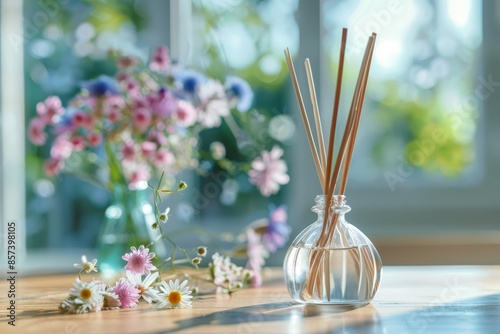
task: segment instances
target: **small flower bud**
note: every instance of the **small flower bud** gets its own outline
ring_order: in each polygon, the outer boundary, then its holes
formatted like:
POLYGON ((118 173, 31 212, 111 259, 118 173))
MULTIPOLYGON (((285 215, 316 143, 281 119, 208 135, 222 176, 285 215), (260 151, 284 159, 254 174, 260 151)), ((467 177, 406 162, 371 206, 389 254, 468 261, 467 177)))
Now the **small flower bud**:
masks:
POLYGON ((183 181, 180 181, 178 185, 178 187, 177 191, 182 191, 187 188, 187 183, 183 181))
POLYGON ((166 223, 168 221, 169 217, 168 215, 170 211, 170 207, 167 207, 164 212, 160 213, 159 217, 160 221, 163 221, 161 222, 166 223))
POLYGON ((199 246, 197 249, 197 254, 200 256, 205 256, 207 253, 207 248, 203 246, 199 246))

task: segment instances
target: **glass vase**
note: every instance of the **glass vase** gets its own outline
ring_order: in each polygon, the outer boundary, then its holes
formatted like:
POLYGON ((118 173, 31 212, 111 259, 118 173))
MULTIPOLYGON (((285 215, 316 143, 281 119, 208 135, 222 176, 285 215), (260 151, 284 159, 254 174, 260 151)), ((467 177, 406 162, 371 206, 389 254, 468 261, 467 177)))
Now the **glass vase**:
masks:
MULTIPOLYGON (((148 200, 148 192, 146 186, 134 190, 130 190, 127 185, 115 184, 111 194, 111 205, 106 209, 104 220, 100 230, 97 242, 97 255, 99 271, 107 275, 114 275, 123 270, 126 263, 122 258, 124 254, 130 252, 130 247, 134 245, 137 249, 141 245, 146 246, 159 235, 159 232, 151 227, 155 221, 155 215, 152 207, 148 200)), ((158 240, 154 245, 149 246, 150 251, 154 252, 159 256, 165 255, 164 245, 158 240)))
POLYGON ((289 292, 295 302, 308 304, 361 305, 369 303, 374 297, 378 289, 382 272, 382 264, 381 259, 376 249, 369 239, 358 229, 345 220, 345 215, 351 209, 346 203, 345 196, 337 195, 332 197, 332 203, 330 211, 325 220, 325 196, 321 195, 316 197, 316 205, 311 209, 319 215, 317 221, 307 227, 297 236, 288 249, 284 262, 284 277, 289 292))

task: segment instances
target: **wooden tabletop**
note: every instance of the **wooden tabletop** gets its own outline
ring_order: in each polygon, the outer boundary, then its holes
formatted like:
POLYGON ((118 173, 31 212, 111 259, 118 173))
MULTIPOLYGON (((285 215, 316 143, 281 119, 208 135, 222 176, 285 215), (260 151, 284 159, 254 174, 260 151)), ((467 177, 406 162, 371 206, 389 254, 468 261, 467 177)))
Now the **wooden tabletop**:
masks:
POLYGON ((6 308, 8 304, 7 292, 8 287, 2 278, 0 333, 65 333, 69 334, 90 333, 293 333, 491 333, 500 333, 500 266, 438 266, 434 267, 385 267, 379 292, 371 304, 355 309, 321 306, 308 306, 293 304, 283 282, 281 268, 267 269, 263 288, 245 289, 231 296, 211 293, 194 297, 192 309, 157 310, 154 306, 142 303, 136 308, 75 315, 60 314, 57 310, 58 303, 66 297, 75 279, 75 275, 42 276, 17 278, 16 297, 16 327, 7 325, 6 308))

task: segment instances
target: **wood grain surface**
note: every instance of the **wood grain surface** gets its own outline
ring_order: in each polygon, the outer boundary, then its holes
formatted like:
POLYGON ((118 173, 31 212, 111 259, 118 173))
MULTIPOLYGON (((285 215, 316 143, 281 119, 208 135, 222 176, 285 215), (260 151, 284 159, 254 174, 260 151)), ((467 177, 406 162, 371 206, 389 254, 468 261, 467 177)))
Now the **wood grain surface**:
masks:
POLYGON ((9 326, 6 309, 8 304, 6 279, 2 278, 1 291, 1 308, 0 333, 208 333, 410 333, 500 333, 500 266, 417 266, 411 267, 385 267, 380 288, 376 297, 372 303, 360 308, 352 309, 344 307, 308 306, 293 304, 284 284, 280 268, 265 269, 264 287, 239 291, 233 295, 215 294, 213 289, 194 298, 192 309, 159 310, 145 303, 136 308, 75 315, 60 314, 56 306, 68 293, 75 279, 74 275, 41 276, 18 278, 16 301, 16 327, 9 326))

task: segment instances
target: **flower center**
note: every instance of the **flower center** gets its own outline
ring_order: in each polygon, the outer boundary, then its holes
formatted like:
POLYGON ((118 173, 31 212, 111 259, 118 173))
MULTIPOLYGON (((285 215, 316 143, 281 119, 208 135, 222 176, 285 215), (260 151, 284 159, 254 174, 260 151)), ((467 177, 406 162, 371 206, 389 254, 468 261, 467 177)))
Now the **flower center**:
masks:
POLYGON ((143 257, 137 255, 133 257, 131 262, 134 267, 140 269, 144 266, 144 262, 145 262, 143 257))
POLYGON ((141 285, 137 285, 137 287, 135 287, 139 290, 139 294, 142 295, 145 291, 146 289, 141 285))
POLYGON ((90 262, 86 262, 83 266, 83 269, 86 271, 90 271, 92 266, 90 262))
POLYGON ((92 291, 90 289, 86 288, 85 288, 80 291, 80 297, 84 300, 88 300, 92 295, 92 291))
POLYGON ((175 290, 173 291, 171 291, 168 296, 168 300, 173 306, 177 305, 181 302, 182 298, 182 296, 180 292, 175 290))

